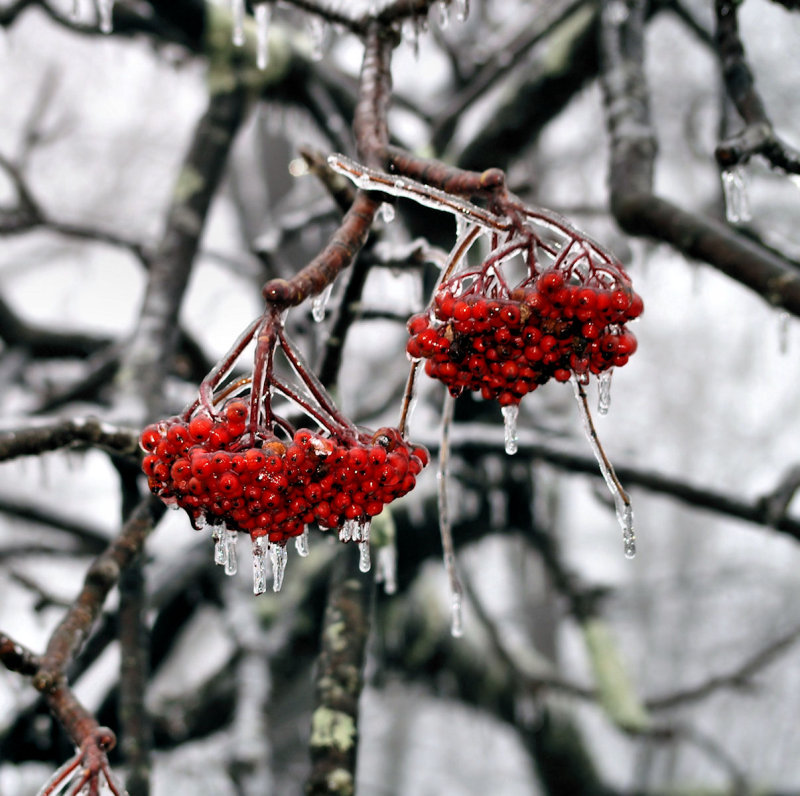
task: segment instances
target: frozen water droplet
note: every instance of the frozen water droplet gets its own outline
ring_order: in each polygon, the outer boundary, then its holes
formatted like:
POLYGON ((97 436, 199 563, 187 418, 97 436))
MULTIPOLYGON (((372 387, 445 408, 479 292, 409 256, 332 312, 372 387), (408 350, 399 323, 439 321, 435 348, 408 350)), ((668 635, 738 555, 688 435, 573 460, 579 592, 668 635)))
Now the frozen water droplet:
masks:
POLYGON ((100 29, 102 33, 109 34, 113 32, 113 12, 114 0, 98 0, 98 8, 100 20, 100 29))
POLYGON ((455 214, 456 232, 456 238, 459 239, 464 235, 468 228, 469 223, 467 219, 459 213, 455 214))
POLYGON ((778 318, 779 352, 783 355, 787 355, 789 348, 790 314, 785 311, 780 311, 778 318))
POLYGON ((383 202, 379 207, 378 211, 384 223, 390 223, 394 220, 395 216, 395 209, 393 205, 388 202, 383 202))
POLYGON ((374 17, 379 11, 379 0, 370 0, 369 9, 369 14, 374 17))
POLYGON ((456 18, 458 22, 465 22, 469 14, 469 0, 455 0, 456 4, 456 18))
POLYGON ((394 188, 400 191, 404 190, 406 186, 404 181, 399 179, 398 179, 394 181, 394 188))
POLYGON ((518 449, 518 438, 517 423, 519 408, 518 403, 501 407, 504 420, 504 426, 505 452, 510 455, 516 454, 518 449))
POLYGON ((226 529, 223 533, 223 540, 226 550, 226 558, 224 564, 224 571, 226 575, 231 576, 235 575, 238 570, 237 548, 238 532, 226 529))
POLYGON ((368 540, 367 540, 358 543, 359 549, 359 570, 364 573, 370 572, 371 567, 370 544, 368 540))
POLYGON ((450 631, 452 636, 456 638, 462 637, 464 633, 463 622, 462 597, 461 593, 453 593, 451 601, 451 622, 450 631))
POLYGON ((397 592, 397 566, 396 549, 394 543, 390 542, 378 549, 375 580, 379 583, 383 582, 384 594, 391 595, 397 592))
POLYGON ((272 9, 270 5, 266 2, 262 2, 255 6, 255 11, 257 43, 257 67, 261 70, 266 69, 269 61, 269 33, 272 9))
POLYGON ((270 543, 269 550, 273 573, 273 592, 279 592, 282 588, 288 556, 288 552, 285 545, 270 543))
POLYGON ((318 323, 324 321, 326 314, 326 310, 333 288, 333 284, 331 283, 320 293, 313 297, 311 310, 313 320, 318 323))
POLYGON ((443 0, 438 3, 439 25, 441 29, 446 29, 449 24, 449 10, 448 3, 443 0))
POLYGON ((314 61, 318 61, 322 59, 327 51, 330 30, 327 22, 319 16, 310 16, 307 21, 307 27, 311 43, 311 49, 310 58, 314 61))
POLYGON ((574 376, 571 381, 587 439, 598 463, 601 473, 614 501, 615 509, 618 521, 622 530, 625 554, 626 558, 634 558, 636 551, 636 539, 633 524, 633 513, 629 498, 618 479, 611 464, 601 446, 590 414, 584 390, 574 376))
POLYGON ((606 13, 610 22, 615 25, 621 25, 625 23, 629 16, 629 11, 626 4, 620 0, 612 0, 614 1, 608 4, 606 13))
POLYGON ((253 579, 253 591, 255 595, 263 594, 266 590, 267 576, 266 565, 267 540, 266 536, 259 536, 252 539, 253 579))
POLYGON ((613 368, 609 368, 598 375, 598 413, 605 416, 609 411, 611 399, 611 384, 613 368))
POLYGON ((245 0, 230 0, 231 4, 232 22, 232 43, 236 46, 243 46, 245 42, 244 24, 245 10, 245 0))
POLYGON ((74 23, 79 21, 81 16, 80 0, 72 0, 71 10, 69 15, 70 21, 74 23))
POLYGON ((295 537, 295 548, 298 555, 302 557, 307 557, 309 554, 309 531, 307 525, 301 534, 295 537))
POLYGON ((729 223, 736 224, 751 221, 751 215, 744 173, 744 169, 740 165, 730 169, 722 170, 721 176, 725 206, 726 218, 729 223))

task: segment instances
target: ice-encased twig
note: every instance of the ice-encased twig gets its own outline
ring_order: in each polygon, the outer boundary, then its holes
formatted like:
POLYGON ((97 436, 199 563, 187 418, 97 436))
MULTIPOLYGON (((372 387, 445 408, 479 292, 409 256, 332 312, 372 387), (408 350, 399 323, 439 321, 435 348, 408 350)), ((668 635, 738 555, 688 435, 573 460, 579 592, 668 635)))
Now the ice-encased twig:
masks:
POLYGON ((586 394, 584 388, 573 374, 571 381, 586 435, 607 486, 612 495, 618 520, 622 529, 625 557, 633 558, 636 552, 635 535, 633 524, 633 514, 629 496, 622 486, 614 471, 612 464, 608 459, 597 435, 588 405, 586 394))
POLYGON ((451 633, 455 638, 463 635, 462 605, 463 599, 463 588, 458 574, 452 534, 452 529, 447 497, 447 485, 449 468, 450 432, 453 420, 455 400, 448 392, 445 397, 442 418, 442 434, 439 457, 439 467, 437 473, 439 521, 443 552, 443 559, 449 582, 451 597, 451 633))
POLYGON ((374 190, 400 197, 407 198, 432 209, 454 213, 487 229, 504 231, 514 228, 509 218, 501 216, 463 199, 405 176, 392 175, 367 167, 340 154, 333 154, 328 157, 328 165, 335 171, 353 181, 356 186, 364 190, 374 190))

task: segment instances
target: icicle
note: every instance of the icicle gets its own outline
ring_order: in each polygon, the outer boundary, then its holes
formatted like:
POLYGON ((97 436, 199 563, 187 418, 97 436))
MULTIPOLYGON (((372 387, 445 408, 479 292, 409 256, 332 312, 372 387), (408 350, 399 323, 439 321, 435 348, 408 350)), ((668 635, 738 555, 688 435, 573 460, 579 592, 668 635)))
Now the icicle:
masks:
POLYGON ((309 16, 307 23, 308 32, 311 40, 311 49, 310 58, 314 61, 320 61, 324 56, 327 49, 329 38, 329 27, 327 22, 319 16, 309 16))
POLYGON ((447 484, 449 465, 450 439, 450 430, 453 419, 455 400, 448 392, 445 398, 442 416, 442 437, 440 446, 439 465, 437 474, 439 522, 443 551, 443 559, 449 582, 451 597, 451 632, 454 637, 463 635, 463 627, 461 606, 462 602, 462 588, 457 570, 452 533, 451 521, 447 498, 447 484))
POLYGON ((298 555, 302 557, 307 557, 309 554, 309 531, 307 525, 301 534, 295 537, 295 548, 298 555))
POLYGON ((216 565, 225 566, 227 559, 227 548, 225 542, 225 528, 218 526, 213 529, 212 537, 215 543, 214 552, 214 561, 216 565))
POLYGON ((785 311, 779 311, 778 322, 779 348, 780 354, 785 355, 788 353, 789 347, 790 315, 785 311))
POLYGON ((81 13, 80 4, 81 6, 80 0, 72 0, 71 10, 69 16, 71 22, 75 23, 80 21, 81 13))
POLYGON ((412 48, 415 59, 418 59, 419 55, 419 40, 420 26, 417 20, 417 16, 412 19, 408 19, 403 23, 402 30, 402 37, 412 48))
POLYGON ((453 592, 451 603, 451 625, 450 629, 451 635, 455 638, 459 638, 463 636, 464 632, 463 621, 462 598, 462 593, 453 592))
POLYGON ((609 368, 598 375, 598 413, 605 416, 609 411, 611 399, 611 383, 613 368, 609 368))
POLYGON ((395 208, 390 202, 384 202, 378 207, 378 212, 380 215, 383 222, 389 224, 395 219, 395 208))
POLYGON ((253 591, 255 595, 263 594, 266 590, 266 582, 267 580, 266 565, 267 539, 264 535, 252 538, 253 579, 253 591))
POLYGON ((397 589, 397 574, 396 551, 395 546, 393 542, 389 542, 378 549, 377 558, 377 565, 375 578, 376 582, 383 583, 384 593, 388 595, 395 594, 397 589))
POLYGON ((226 549, 224 567, 224 571, 226 575, 231 576, 235 575, 238 570, 237 550, 238 532, 233 530, 225 529, 223 533, 224 535, 223 543, 226 549))
POLYGON ((439 23, 440 29, 446 29, 449 24, 449 10, 448 3, 444 0, 440 0, 438 4, 439 23))
POLYGON ((230 0, 231 4, 231 11, 233 19, 232 38, 232 43, 238 47, 243 46, 245 42, 244 24, 245 10, 245 0, 230 0))
POLYGON ((257 37, 257 67, 261 70, 266 69, 269 61, 269 33, 272 9, 270 5, 266 2, 261 2, 255 6, 256 31, 257 37))
POLYGON ((469 0, 455 0, 456 4, 456 18, 458 22, 465 22, 469 14, 469 0))
POLYGON ((597 461, 602 475, 613 498, 618 521, 622 530, 625 556, 630 559, 634 557, 636 552, 636 540, 633 525, 633 513, 629 498, 618 479, 610 462, 600 444, 589 410, 585 392, 574 376, 571 380, 581 416, 585 433, 597 461))
POLYGON ((505 452, 510 455, 516 454, 518 449, 518 440, 517 423, 519 408, 519 404, 512 404, 502 407, 502 412, 504 420, 504 426, 505 452))
POLYGON ((359 569, 362 573, 366 573, 370 571, 371 567, 370 545, 369 540, 358 542, 359 550, 359 569))
POLYGON ((114 0, 98 0, 98 8, 100 20, 100 29, 102 33, 109 34, 113 32, 113 12, 114 0))
POLYGON ((326 308, 332 292, 333 287, 333 283, 331 283, 320 293, 313 297, 311 309, 313 320, 318 323, 324 321, 326 313, 326 308))
POLYGON ((729 223, 736 224, 751 221, 751 216, 743 168, 739 165, 731 169, 726 169, 722 171, 721 175, 725 205, 726 218, 729 223))
POLYGON ((378 14, 379 10, 379 4, 380 6, 379 0, 370 0, 369 8, 369 12, 370 16, 374 16, 378 14))
POLYGON ((273 592, 280 592, 283 583, 286 565, 288 557, 288 552, 285 545, 276 544, 270 543, 269 550, 273 573, 273 592))
POLYGON ((354 539, 354 535, 358 533, 358 522, 355 520, 346 520, 339 530, 339 539, 343 542, 348 542, 354 539))

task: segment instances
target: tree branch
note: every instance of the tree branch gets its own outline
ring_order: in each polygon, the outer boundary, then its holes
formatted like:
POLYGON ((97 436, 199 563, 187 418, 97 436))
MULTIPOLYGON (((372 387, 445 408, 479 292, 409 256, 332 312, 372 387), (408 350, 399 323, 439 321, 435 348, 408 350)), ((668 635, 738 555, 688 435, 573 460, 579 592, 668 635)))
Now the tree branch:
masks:
POLYGON ((612 212, 623 229, 633 235, 645 235, 668 243, 684 255, 702 260, 761 295, 769 302, 800 317, 800 268, 751 241, 719 222, 684 210, 652 193, 656 143, 648 107, 648 91, 644 78, 643 49, 644 3, 639 0, 626 0, 629 12, 623 21, 609 3, 605 5, 601 18, 602 79, 611 144, 610 200, 612 212))

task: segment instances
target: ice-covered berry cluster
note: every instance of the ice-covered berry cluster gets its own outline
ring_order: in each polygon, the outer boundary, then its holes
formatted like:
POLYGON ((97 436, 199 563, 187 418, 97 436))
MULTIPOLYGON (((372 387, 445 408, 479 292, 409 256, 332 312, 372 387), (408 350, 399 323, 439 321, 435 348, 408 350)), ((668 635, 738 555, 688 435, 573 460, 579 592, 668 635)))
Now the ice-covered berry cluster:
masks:
POLYGON ((623 272, 606 270, 588 276, 551 269, 527 280, 511 291, 501 289, 497 282, 480 278, 465 280, 460 274, 444 283, 435 294, 432 311, 413 316, 408 323, 410 335, 406 350, 413 359, 424 358, 427 375, 442 381, 454 396, 466 390, 480 392, 485 399, 495 399, 503 406, 518 404, 523 396, 550 380, 568 381, 573 373, 581 379, 625 364, 637 348, 636 338, 625 324, 641 315, 644 305, 623 272))
POLYGON ((340 538, 363 540, 359 527, 366 524, 390 502, 408 493, 415 485, 417 476, 429 460, 425 448, 409 445, 395 428, 383 428, 374 433, 359 432, 351 439, 337 439, 329 434, 299 428, 289 440, 253 438, 248 428, 249 405, 240 399, 229 400, 216 418, 201 409, 190 419, 173 418, 147 427, 141 435, 141 445, 146 453, 142 465, 151 490, 167 503, 185 509, 196 526, 224 524, 227 529, 248 533, 252 538, 265 537, 269 543, 283 545, 289 538, 301 535, 306 525, 315 521, 322 529, 340 529, 340 538))

